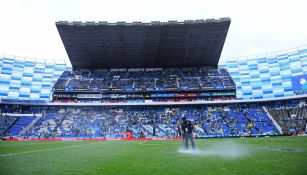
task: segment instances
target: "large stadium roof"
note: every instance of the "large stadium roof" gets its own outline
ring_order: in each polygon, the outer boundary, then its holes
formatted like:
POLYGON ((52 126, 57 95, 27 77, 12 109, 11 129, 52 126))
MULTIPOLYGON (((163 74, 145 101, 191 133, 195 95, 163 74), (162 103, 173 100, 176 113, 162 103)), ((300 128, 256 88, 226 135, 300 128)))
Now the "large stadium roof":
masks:
POLYGON ((179 67, 210 66, 217 66, 227 34, 231 20, 228 18, 219 18, 221 19, 193 20, 186 20, 182 22, 172 21, 165 22, 153 21, 149 23, 135 22, 130 23, 122 22, 110 23, 102 21, 98 22, 85 22, 73 21, 75 22, 62 21, 56 22, 56 25, 70 60, 72 64, 73 68, 151 68, 160 67, 158 68, 179 67))

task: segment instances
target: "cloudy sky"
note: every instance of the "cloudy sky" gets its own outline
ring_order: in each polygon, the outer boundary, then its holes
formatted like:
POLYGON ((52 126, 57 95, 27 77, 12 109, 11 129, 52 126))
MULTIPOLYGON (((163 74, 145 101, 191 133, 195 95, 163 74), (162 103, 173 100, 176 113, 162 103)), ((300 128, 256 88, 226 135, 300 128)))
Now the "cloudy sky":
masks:
POLYGON ((94 21, 109 21, 113 22, 118 21, 157 21, 200 19, 230 17, 232 20, 224 48, 222 54, 221 59, 225 59, 230 57, 254 55, 277 51, 304 45, 307 45, 307 0, 301 0, 215 0, 211 1, 203 0, 95 0, 0 0, 0 53, 28 57, 61 60, 68 60, 68 57, 55 26, 55 21, 61 20, 94 21))

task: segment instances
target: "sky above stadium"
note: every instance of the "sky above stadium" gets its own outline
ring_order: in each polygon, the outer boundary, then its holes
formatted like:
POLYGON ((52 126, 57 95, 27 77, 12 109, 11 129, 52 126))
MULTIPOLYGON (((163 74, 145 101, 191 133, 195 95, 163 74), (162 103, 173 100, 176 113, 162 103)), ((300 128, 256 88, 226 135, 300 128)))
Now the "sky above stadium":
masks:
POLYGON ((176 20, 180 21, 194 19, 202 19, 226 17, 230 17, 232 21, 221 57, 221 59, 225 59, 233 57, 258 55, 297 47, 298 46, 307 45, 307 13, 306 9, 307 5, 307 0, 259 0, 255 1, 239 0, 216 0, 212 1, 200 0, 110 0, 0 0, 0 19, 1 23, 0 32, 0 54, 13 55, 26 57, 69 61, 69 60, 55 25, 55 21, 63 20, 74 21, 108 21, 112 22, 121 21, 145 21, 143 22, 176 20))

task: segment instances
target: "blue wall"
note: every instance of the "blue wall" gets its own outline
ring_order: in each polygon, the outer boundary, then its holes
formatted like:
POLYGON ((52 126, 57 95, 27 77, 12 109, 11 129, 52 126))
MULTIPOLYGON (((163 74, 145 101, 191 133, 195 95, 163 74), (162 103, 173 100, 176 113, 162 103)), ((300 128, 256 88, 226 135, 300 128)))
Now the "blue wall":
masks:
POLYGON ((52 87, 64 70, 66 70, 66 63, 58 63, 51 61, 49 62, 30 59, 20 58, 0 57, 0 98, 3 99, 29 100, 42 100, 49 101, 51 98, 51 93, 52 87))
POLYGON ((269 98, 291 96, 295 95, 294 91, 293 91, 291 82, 292 76, 307 74, 307 47, 300 47, 302 48, 293 49, 263 56, 257 56, 254 58, 237 58, 229 59, 226 61, 220 61, 219 66, 227 69, 234 80, 236 84, 237 90, 237 99, 256 99, 269 98))
MULTIPOLYGON (((235 58, 220 62, 219 66, 227 69, 237 85, 237 99, 256 99, 280 97, 291 96, 295 95, 291 81, 293 76, 295 76, 307 74, 307 47, 303 47, 301 48, 293 49, 263 56, 258 56, 254 58, 235 58)), ((51 100, 52 87, 64 70, 71 69, 64 63, 49 62, 20 58, 0 57, 0 99, 34 100, 43 100, 47 101, 51 100)))

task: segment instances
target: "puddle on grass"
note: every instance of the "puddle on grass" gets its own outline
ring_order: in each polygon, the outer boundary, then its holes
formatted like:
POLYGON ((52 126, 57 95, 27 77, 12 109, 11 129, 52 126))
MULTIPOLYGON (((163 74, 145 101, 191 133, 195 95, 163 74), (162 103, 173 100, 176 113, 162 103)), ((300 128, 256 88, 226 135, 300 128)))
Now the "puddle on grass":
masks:
POLYGON ((262 148, 257 148, 257 150, 261 150, 274 151, 289 152, 304 152, 304 150, 303 149, 293 148, 274 148, 264 147, 262 148))
POLYGON ((188 150, 183 150, 183 148, 178 149, 176 153, 185 154, 199 156, 218 156, 226 158, 235 158, 242 157, 248 155, 249 155, 249 150, 247 146, 234 142, 230 142, 228 141, 223 143, 211 144, 210 146, 203 149, 188 150))

